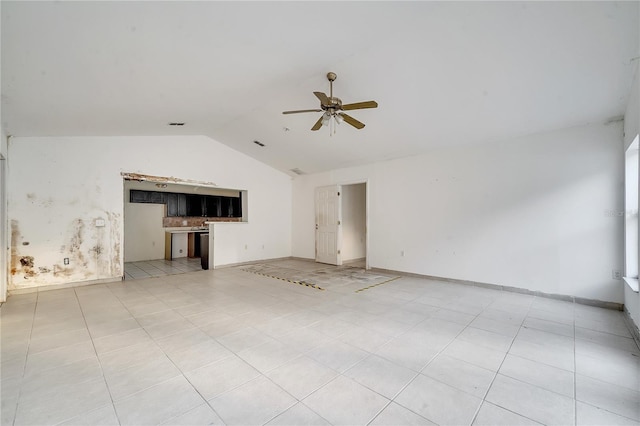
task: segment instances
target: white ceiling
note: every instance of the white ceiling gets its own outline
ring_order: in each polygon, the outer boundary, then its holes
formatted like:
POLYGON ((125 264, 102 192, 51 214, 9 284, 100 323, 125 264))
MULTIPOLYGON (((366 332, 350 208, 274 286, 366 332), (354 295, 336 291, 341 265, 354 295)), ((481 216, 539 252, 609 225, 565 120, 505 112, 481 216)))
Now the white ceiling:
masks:
POLYGON ((422 153, 437 147, 499 140, 620 117, 624 113, 639 55, 639 2, 156 2, 14 2, 2 0, 2 123, 8 134, 19 136, 133 135, 204 134, 288 173, 294 167, 309 173, 422 153), (333 93, 347 103, 374 99, 380 108, 351 112, 367 126, 359 131, 343 123, 331 138, 328 129, 309 131, 320 113, 281 115, 282 110, 319 108, 313 91, 328 92, 327 71, 338 73, 333 93), (169 127, 167 122, 186 122, 185 127, 169 127), (260 148, 251 141, 259 140, 267 145, 260 148))

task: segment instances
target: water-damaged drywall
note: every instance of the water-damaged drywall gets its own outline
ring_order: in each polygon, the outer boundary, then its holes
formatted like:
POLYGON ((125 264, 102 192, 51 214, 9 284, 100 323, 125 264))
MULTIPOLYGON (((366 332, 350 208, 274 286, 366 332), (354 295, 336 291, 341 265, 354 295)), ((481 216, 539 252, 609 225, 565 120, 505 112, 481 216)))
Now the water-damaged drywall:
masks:
MULTIPOLYGON (((121 213, 106 211, 87 212, 81 217, 70 218, 67 224, 54 232, 42 232, 39 226, 27 228, 24 232, 20 220, 11 218, 10 259, 10 281, 9 290, 80 281, 104 279, 122 276, 121 248, 121 213), (43 233, 47 238, 42 240, 43 233)), ((41 213, 43 217, 56 216, 57 202, 50 196, 43 203, 38 203, 36 194, 28 193, 28 204, 34 206, 33 210, 41 213)), ((53 224, 53 220, 45 219, 46 224, 53 224)))
POLYGON ((291 177, 205 137, 128 137, 12 138, 9 144, 9 162, 8 214, 10 225, 9 291, 50 285, 76 283, 98 280, 120 279, 123 273, 124 245, 124 196, 123 173, 129 172, 214 182, 221 187, 246 189, 250 195, 250 223, 234 224, 244 229, 241 238, 229 239, 230 250, 234 255, 224 260, 231 263, 290 255, 291 177))

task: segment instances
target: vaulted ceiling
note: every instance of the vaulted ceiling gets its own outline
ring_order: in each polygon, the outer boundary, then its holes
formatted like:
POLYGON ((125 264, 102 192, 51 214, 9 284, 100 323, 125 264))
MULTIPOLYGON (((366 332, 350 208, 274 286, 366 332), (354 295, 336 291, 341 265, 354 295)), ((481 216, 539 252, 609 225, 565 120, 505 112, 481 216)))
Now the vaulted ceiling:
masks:
POLYGON ((2 123, 7 133, 20 136, 145 135, 202 134, 284 171, 296 168, 308 173, 423 153, 433 148, 498 140, 618 118, 624 113, 639 55, 639 2, 246 2, 116 2, 15 2, 2 0, 2 123), (327 71, 338 73, 333 92, 346 103, 376 99, 379 108, 355 111, 350 114, 367 125, 362 131, 341 123, 334 135, 326 128, 310 131, 320 113, 281 115, 283 110, 319 108, 314 91, 328 92, 327 71), (185 122, 185 126, 168 126, 168 122, 185 122), (267 145, 259 148, 254 139, 267 145))

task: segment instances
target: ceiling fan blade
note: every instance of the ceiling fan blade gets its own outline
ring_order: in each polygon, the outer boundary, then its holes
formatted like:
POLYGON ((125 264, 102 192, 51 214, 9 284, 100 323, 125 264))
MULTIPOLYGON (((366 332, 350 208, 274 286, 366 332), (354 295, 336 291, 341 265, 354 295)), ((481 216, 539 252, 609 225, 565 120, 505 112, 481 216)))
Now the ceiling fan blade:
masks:
POLYGON ((307 110, 299 110, 285 111, 281 113, 284 114, 292 114, 298 113, 317 112, 322 112, 322 110, 320 109, 309 109, 307 110))
POLYGON ((377 102, 373 101, 364 101, 366 102, 362 102, 347 104, 342 106, 342 110, 351 110, 360 109, 373 108, 377 108, 378 106, 377 102))
POLYGON ((361 129, 365 127, 365 124, 348 115, 344 113, 340 113, 340 115, 344 120, 346 122, 354 127, 358 129, 361 129))
POLYGON ((320 100, 322 105, 329 105, 330 103, 330 101, 326 94, 322 92, 313 92, 316 97, 320 100))
POLYGON ((312 131, 316 131, 320 129, 322 126, 322 122, 324 115, 322 115, 314 125, 311 129, 312 131))

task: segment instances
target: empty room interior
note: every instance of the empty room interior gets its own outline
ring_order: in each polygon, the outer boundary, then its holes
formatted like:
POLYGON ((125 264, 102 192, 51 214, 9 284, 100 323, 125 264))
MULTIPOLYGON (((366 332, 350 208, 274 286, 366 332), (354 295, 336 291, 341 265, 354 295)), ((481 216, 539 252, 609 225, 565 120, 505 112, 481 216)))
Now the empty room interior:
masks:
POLYGON ((640 2, 472 2, 384 1, 328 2, 120 1, 0 1, 0 245, 0 424, 6 425, 639 425, 640 417, 639 185, 640 181, 640 2))

